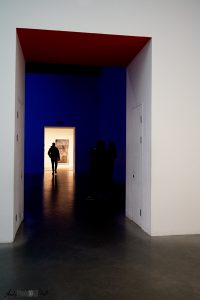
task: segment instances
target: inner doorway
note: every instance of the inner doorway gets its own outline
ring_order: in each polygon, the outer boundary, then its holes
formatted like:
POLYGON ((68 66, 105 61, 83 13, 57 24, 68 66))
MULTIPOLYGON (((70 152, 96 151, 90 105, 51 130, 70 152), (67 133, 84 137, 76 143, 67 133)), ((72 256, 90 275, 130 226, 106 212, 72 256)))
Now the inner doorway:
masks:
POLYGON ((51 162, 48 155, 48 151, 53 142, 54 143, 55 143, 57 148, 59 149, 60 155, 60 160, 58 163, 58 168, 60 169, 64 169, 75 172, 75 127, 49 127, 49 126, 44 128, 44 170, 47 171, 51 171, 51 162))

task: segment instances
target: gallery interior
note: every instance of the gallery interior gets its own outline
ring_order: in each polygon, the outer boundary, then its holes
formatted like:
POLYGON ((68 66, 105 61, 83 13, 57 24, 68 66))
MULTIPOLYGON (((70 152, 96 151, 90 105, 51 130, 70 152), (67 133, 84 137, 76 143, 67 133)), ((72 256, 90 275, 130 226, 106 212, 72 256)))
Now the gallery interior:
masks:
MULTIPOLYGON (((76 127, 76 133, 75 139, 76 149, 76 174, 81 174, 88 173, 89 161, 89 153, 96 145, 97 140, 104 140, 107 145, 110 141, 116 145, 118 156, 116 161, 115 176, 116 179, 125 183, 125 167, 126 105, 126 69, 117 67, 113 68, 84 66, 48 66, 48 73, 45 73, 45 66, 41 65, 37 66, 39 70, 36 72, 36 66, 33 73, 30 66, 28 64, 26 74, 26 88, 25 92, 26 96, 25 115, 25 173, 38 173, 44 171, 44 127, 76 127), (59 68, 62 68, 62 74, 58 73, 59 68)), ((51 144, 51 140, 45 150, 46 154, 51 144)))
POLYGON ((0 198, 0 299, 33 298, 54 300, 65 299, 109 300, 116 299, 157 299, 184 300, 200 298, 199 277, 200 224, 199 213, 199 140, 199 39, 199 4, 197 0, 183 1, 113 1, 48 1, 21 0, 17 1, 0 1, 0 33, 1 37, 0 58, 0 98, 1 102, 0 135, 5 147, 1 147, 0 198), (47 152, 54 141, 62 153, 57 172, 52 176, 50 161, 47 152), (97 173, 92 168, 97 147, 100 143, 106 149, 97 173), (109 145, 114 145, 114 170, 109 178, 107 165, 109 145))
MULTIPOLYGON (((55 193, 61 188, 58 183, 61 176, 66 177, 66 189, 72 188, 70 197, 75 197, 70 200, 70 212, 77 204, 75 195, 79 195, 79 204, 83 210, 84 205, 88 205, 88 201, 101 204, 104 211, 121 207, 121 212, 125 217, 125 178, 126 156, 126 68, 120 67, 40 64, 32 64, 26 63, 25 94, 25 134, 24 138, 25 152, 24 170, 25 178, 25 187, 24 210, 25 217, 24 224, 38 215, 42 215, 41 206, 44 198, 39 205, 34 205, 40 197, 34 195, 37 191, 36 186, 42 183, 41 188, 45 189, 48 181, 52 179, 52 188, 55 193), (52 176, 51 163, 48 153, 49 148, 54 141, 60 152, 56 177, 52 176), (97 163, 93 161, 98 149, 98 141, 101 141, 104 148, 100 158, 101 166, 92 165, 97 163), (112 170, 110 171, 108 158, 111 144, 114 148, 114 160, 112 170), (66 153, 67 159, 63 161, 62 154, 63 148, 66 153), (108 180, 107 177, 109 172, 113 172, 108 180), (63 144, 58 145, 59 141, 63 144)), ((67 200, 63 207, 69 207, 67 200)), ((69 211, 64 212, 69 216, 69 211)))
MULTIPOLYGON (((107 297, 105 299, 132 299, 133 283, 135 299, 158 299, 164 294, 171 297, 171 295, 187 297, 192 294, 195 275, 191 276, 193 281, 190 287, 184 286, 187 279, 187 264, 181 265, 186 254, 182 246, 192 244, 193 238, 178 238, 154 239, 154 241, 135 224, 125 218, 125 169, 126 147, 125 133, 126 127, 126 68, 112 67, 71 66, 35 64, 26 66, 26 74, 25 139, 25 172, 24 221, 17 234, 14 245, 14 250, 8 249, 2 254, 6 263, 2 264, 3 269, 13 267, 9 261, 14 252, 15 269, 13 273, 5 277, 1 282, 2 295, 21 295, 29 292, 33 296, 46 299, 82 299, 83 296, 88 299, 107 297), (89 181, 91 153, 96 146, 96 140, 104 140, 107 147, 111 140, 116 144, 116 152, 115 171, 113 175, 113 181, 107 187, 103 186, 104 179, 100 177, 100 184, 94 194, 90 194, 89 181), (45 166, 45 159, 48 147, 57 140, 67 139, 73 144, 75 157, 74 168, 67 169, 67 163, 59 165, 57 175, 52 175, 50 165, 45 166), (178 286, 168 291, 163 287, 167 284, 171 286, 175 276, 179 277, 178 286), (175 274, 171 272, 171 265, 177 268, 175 274), (155 279, 160 283, 153 289, 155 279), (174 244, 177 252, 174 257, 174 244), (7 288, 11 285, 12 289, 7 288), (40 267, 42 271, 38 272, 40 267)), ((104 166, 103 176, 106 176, 106 166, 104 166)))
MULTIPOLYGON (((23 186, 27 181, 28 175, 41 173, 47 170, 46 164, 50 164, 47 152, 52 142, 64 142, 68 149, 67 156, 70 160, 66 163, 68 170, 72 170, 76 182, 81 178, 85 178, 86 182, 85 186, 91 186, 90 179, 98 176, 90 173, 95 163, 91 163, 94 150, 101 141, 106 159, 102 159, 101 170, 96 169, 96 174, 100 174, 98 182, 109 173, 113 181, 124 194, 123 201, 126 208, 126 216, 133 220, 144 230, 151 234, 150 208, 150 117, 151 95, 150 91, 151 75, 151 39, 147 37, 138 37, 71 32, 17 28, 16 91, 17 97, 16 108, 16 115, 15 188, 15 217, 13 234, 15 235, 26 211, 26 198, 23 202, 23 186), (73 131, 73 139, 61 134, 64 129, 73 131), (113 156, 112 173, 108 168, 111 151, 113 156), (49 135, 49 129, 60 131, 57 135, 49 135), (51 136, 52 141, 46 137, 51 136)), ((58 168, 65 167, 61 160, 58 168)))

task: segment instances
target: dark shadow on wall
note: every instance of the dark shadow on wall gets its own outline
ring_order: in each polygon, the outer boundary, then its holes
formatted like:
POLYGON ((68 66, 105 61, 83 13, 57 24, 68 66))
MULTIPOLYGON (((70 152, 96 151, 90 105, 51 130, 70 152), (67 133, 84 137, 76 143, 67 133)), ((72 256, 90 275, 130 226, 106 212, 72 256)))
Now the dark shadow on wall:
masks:
POLYGON ((26 73, 45 74, 62 74, 78 76, 99 76, 101 73, 102 67, 96 66, 73 65, 65 65, 55 64, 35 63, 27 63, 26 66, 26 73))

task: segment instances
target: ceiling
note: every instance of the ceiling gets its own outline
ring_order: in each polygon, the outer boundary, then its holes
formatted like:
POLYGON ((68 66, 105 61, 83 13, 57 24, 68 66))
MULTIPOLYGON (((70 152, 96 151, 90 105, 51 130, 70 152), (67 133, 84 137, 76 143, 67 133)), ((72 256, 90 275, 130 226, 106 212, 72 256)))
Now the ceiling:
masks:
POLYGON ((17 32, 26 62, 33 63, 61 64, 80 65, 105 66, 127 66, 150 39, 149 37, 128 36, 103 34, 89 33, 47 30, 31 29, 17 28, 17 32))

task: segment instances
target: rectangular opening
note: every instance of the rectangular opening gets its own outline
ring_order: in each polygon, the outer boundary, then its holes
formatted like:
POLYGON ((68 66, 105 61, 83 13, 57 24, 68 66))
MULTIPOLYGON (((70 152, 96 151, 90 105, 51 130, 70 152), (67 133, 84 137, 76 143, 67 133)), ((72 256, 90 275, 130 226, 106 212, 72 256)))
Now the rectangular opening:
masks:
POLYGON ((44 130, 44 170, 47 171, 51 171, 51 161, 48 155, 48 151, 52 144, 53 143, 55 143, 57 148, 59 149, 60 155, 60 160, 58 163, 58 168, 66 169, 74 172, 75 170, 75 127, 45 127, 44 130))

